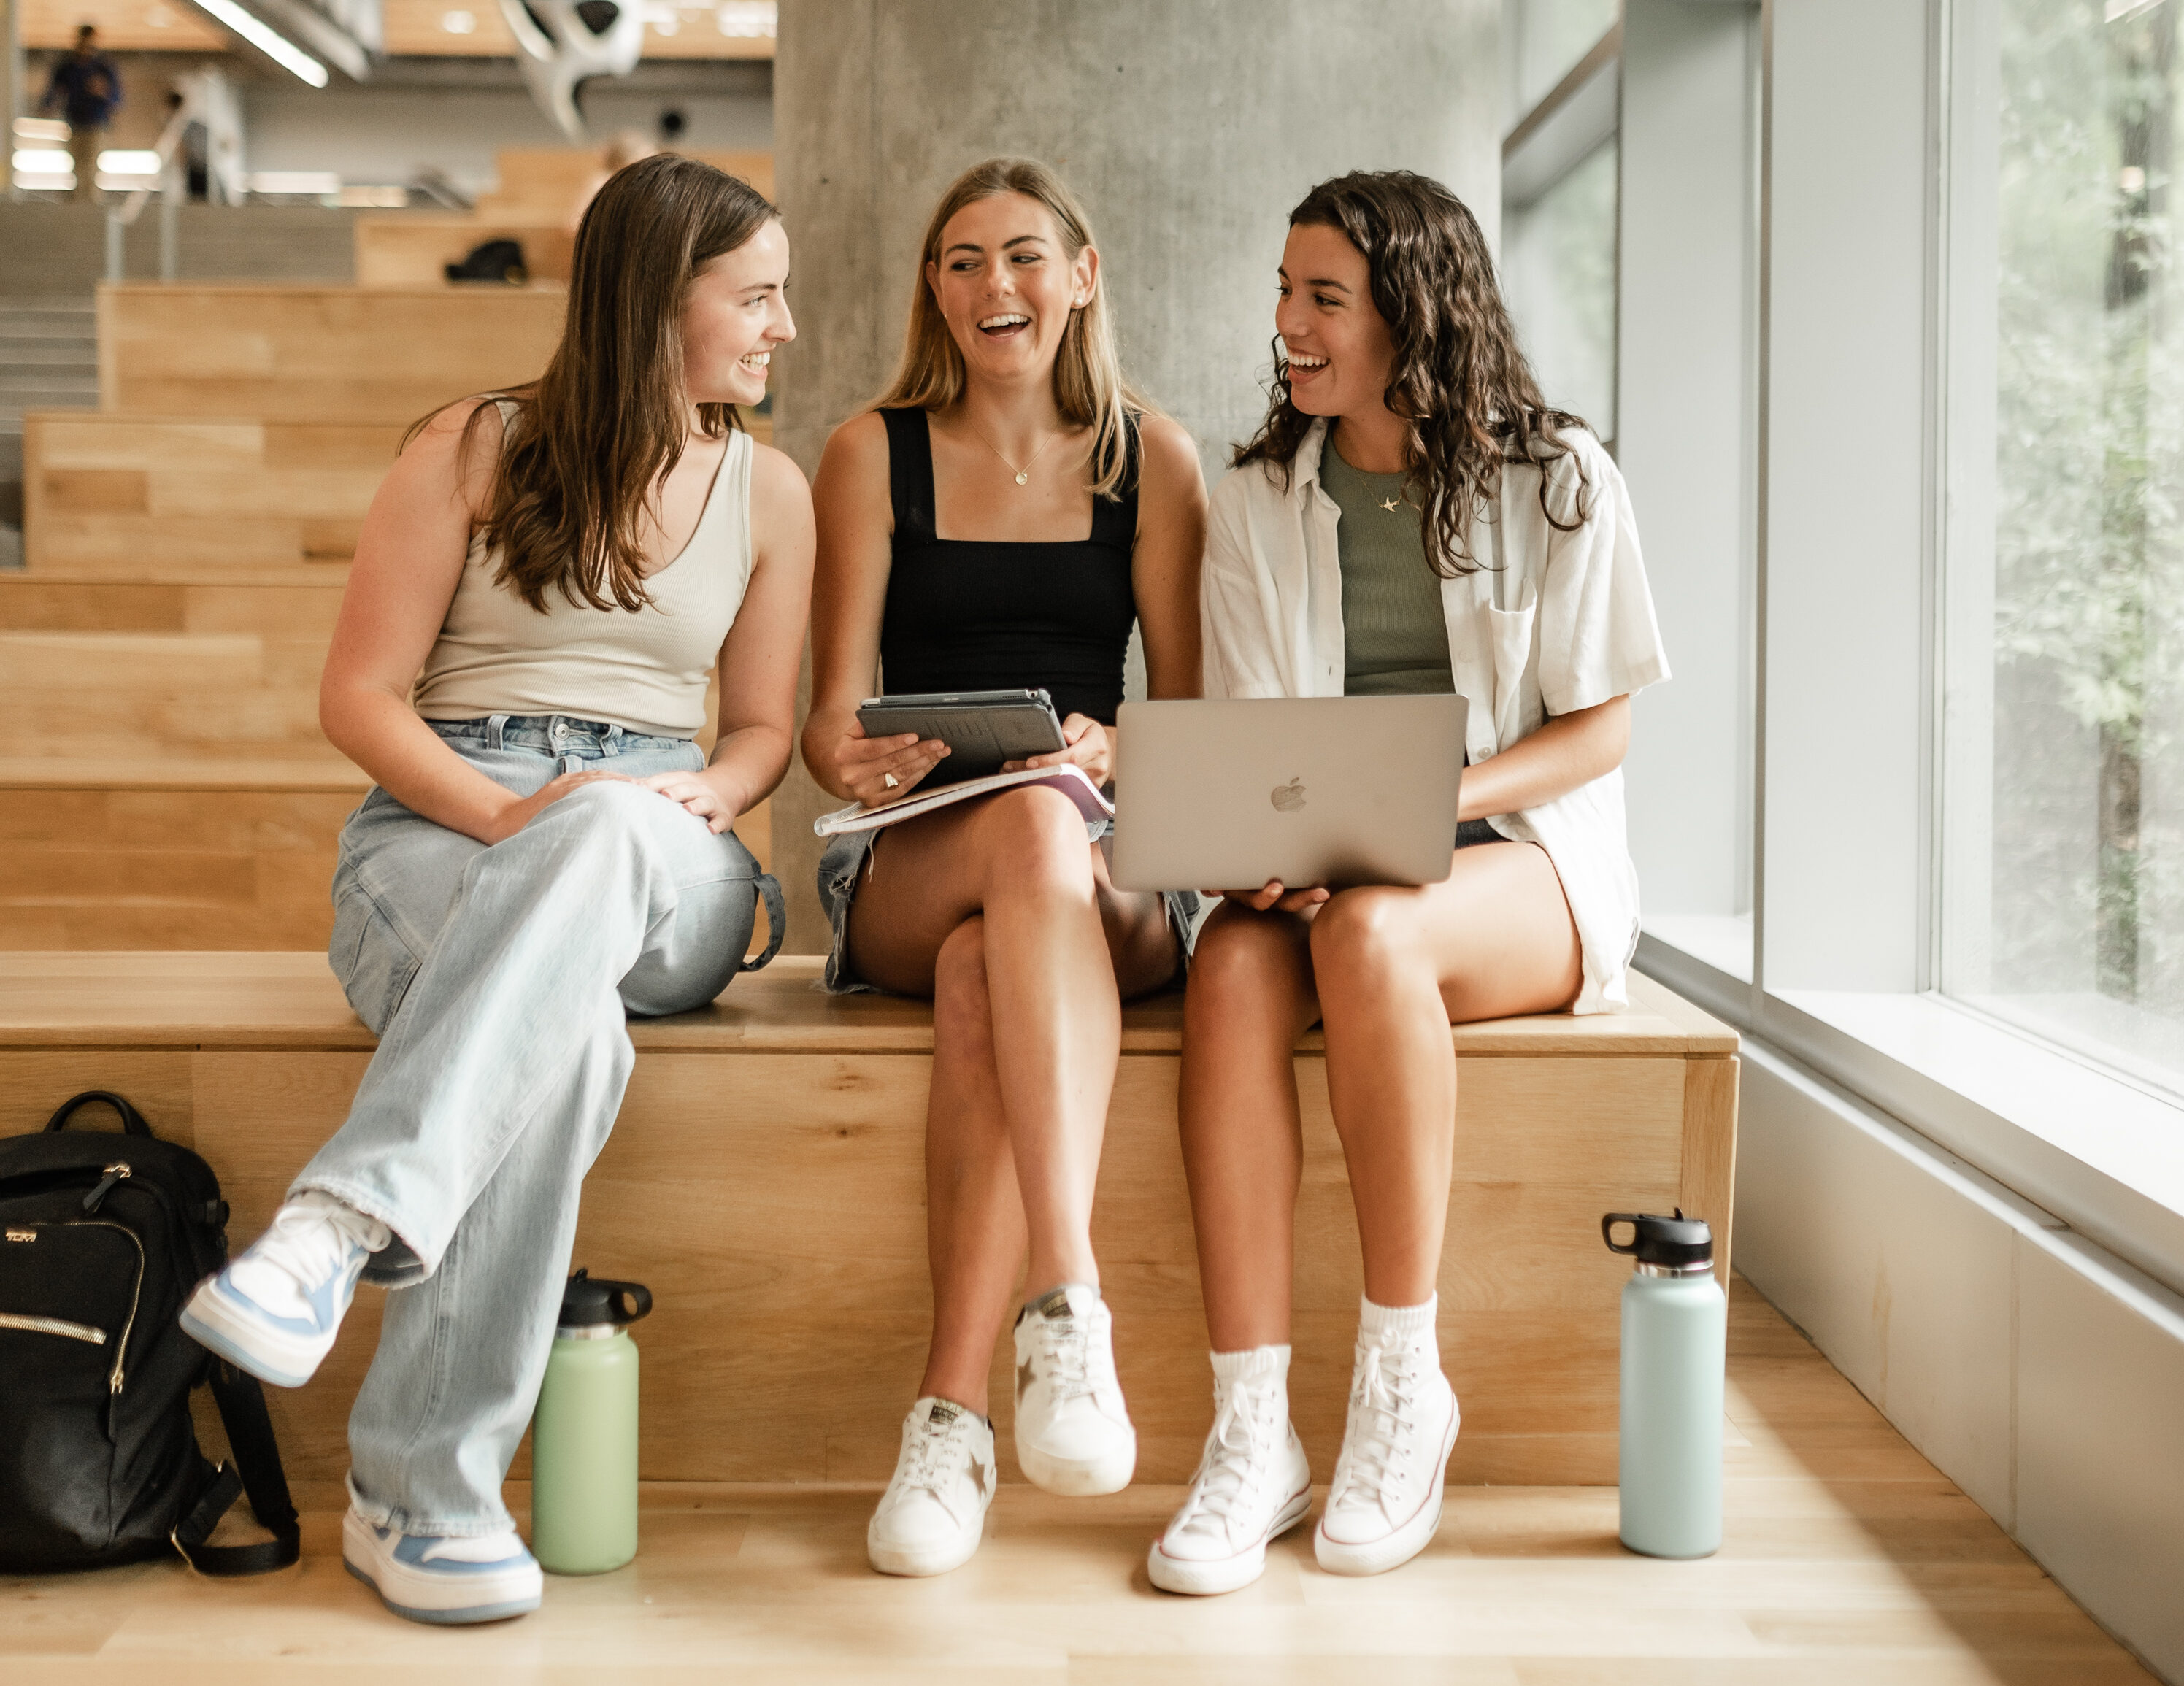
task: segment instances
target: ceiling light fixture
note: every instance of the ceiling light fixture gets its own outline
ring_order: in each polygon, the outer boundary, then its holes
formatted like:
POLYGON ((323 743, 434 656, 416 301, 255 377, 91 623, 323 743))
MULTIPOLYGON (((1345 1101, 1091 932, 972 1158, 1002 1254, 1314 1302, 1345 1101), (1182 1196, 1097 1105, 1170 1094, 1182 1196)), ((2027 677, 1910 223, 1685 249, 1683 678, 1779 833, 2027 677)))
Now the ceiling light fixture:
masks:
POLYGON ((307 84, 315 88, 324 88, 330 79, 326 66, 231 0, 195 0, 196 5, 307 84))

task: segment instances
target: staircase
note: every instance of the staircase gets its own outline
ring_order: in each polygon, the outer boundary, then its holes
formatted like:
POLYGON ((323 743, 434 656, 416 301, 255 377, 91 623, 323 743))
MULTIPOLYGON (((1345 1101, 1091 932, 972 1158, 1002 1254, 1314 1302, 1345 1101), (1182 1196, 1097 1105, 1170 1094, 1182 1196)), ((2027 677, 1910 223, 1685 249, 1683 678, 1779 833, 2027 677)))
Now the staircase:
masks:
POLYGON ((23 487, 23 418, 25 411, 96 408, 98 401, 95 328, 92 303, 88 296, 43 298, 0 298, 0 567, 22 565, 23 487))

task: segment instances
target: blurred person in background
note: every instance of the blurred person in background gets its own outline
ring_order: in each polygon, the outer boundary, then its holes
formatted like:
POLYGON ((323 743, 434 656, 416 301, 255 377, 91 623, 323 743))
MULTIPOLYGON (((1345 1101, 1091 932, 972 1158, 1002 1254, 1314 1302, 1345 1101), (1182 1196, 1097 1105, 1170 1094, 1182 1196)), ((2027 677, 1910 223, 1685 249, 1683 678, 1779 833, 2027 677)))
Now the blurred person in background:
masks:
POLYGON ((75 176, 70 199, 99 202, 103 198, 98 184, 98 164, 104 134, 122 98, 120 79, 113 60, 98 50, 96 26, 87 22, 79 26, 74 51, 55 62, 39 107, 41 114, 50 114, 57 107, 70 129, 69 147, 75 176))

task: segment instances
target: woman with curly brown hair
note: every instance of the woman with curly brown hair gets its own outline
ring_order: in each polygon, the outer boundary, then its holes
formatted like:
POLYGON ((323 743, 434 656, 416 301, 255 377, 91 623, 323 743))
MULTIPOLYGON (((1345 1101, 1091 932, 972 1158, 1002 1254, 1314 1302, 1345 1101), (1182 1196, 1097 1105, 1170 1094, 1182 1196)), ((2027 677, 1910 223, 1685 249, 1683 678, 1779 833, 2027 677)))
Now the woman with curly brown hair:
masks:
POLYGON ((1614 464, 1580 420, 1548 408, 1518 345, 1479 225, 1455 195, 1426 177, 1390 171, 1323 182, 1292 212, 1280 272, 1275 377, 1268 419, 1212 495, 1204 581, 1206 692, 1214 698, 1461 693, 1470 704, 1460 821, 1447 879, 1419 888, 1266 886, 1228 893, 1199 936, 1188 987, 1180 1116, 1215 1371, 1216 1422, 1187 1500, 1150 1555, 1153 1583, 1173 1592, 1228 1592, 1257 1577, 1268 1541, 1306 1518, 1311 1474, 1286 1409, 1295 1208, 1302 1160, 1292 1047, 1306 1028, 1323 1025, 1330 1107, 1343 1143, 1362 1248, 1364 1292, 1345 1439, 1314 1544, 1320 1566, 1334 1573, 1375 1574, 1409 1561, 1435 1534, 1459 1411, 1437 1353, 1436 1288, 1455 1147, 1456 1077, 1450 1023, 1533 1012, 1615 1010, 1637 934, 1635 882, 1624 839, 1620 777, 1632 692, 1668 676, 1625 490, 1614 464))

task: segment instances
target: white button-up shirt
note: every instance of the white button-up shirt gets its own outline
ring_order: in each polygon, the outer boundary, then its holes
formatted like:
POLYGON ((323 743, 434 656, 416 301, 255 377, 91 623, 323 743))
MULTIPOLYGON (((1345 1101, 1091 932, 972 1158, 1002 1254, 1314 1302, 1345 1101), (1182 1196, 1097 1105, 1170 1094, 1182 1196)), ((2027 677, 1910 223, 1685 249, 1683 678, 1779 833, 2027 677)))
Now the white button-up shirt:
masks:
MULTIPOLYGON (((1540 467, 1513 463, 1503 473, 1497 521, 1474 521, 1469 547, 1486 568, 1440 582, 1454 688, 1469 702, 1467 749, 1474 765, 1526 737, 1550 717, 1594 706, 1669 676, 1625 486, 1614 463, 1588 431, 1565 432, 1574 453, 1546 465, 1557 519, 1572 520, 1582 466, 1586 520, 1567 532, 1551 526, 1540 506, 1540 467)), ((1212 497, 1203 584, 1206 694, 1214 698, 1342 696, 1346 684, 1337 507, 1321 488, 1318 468, 1328 424, 1317 422, 1300 445, 1286 489, 1277 470, 1256 462, 1225 475, 1212 497)), ((1574 1010, 1583 1015, 1627 1007, 1625 973, 1638 938, 1638 886, 1627 843, 1619 768, 1551 802, 1490 820, 1502 836, 1543 847, 1559 874, 1581 943, 1583 982, 1574 1010)))

